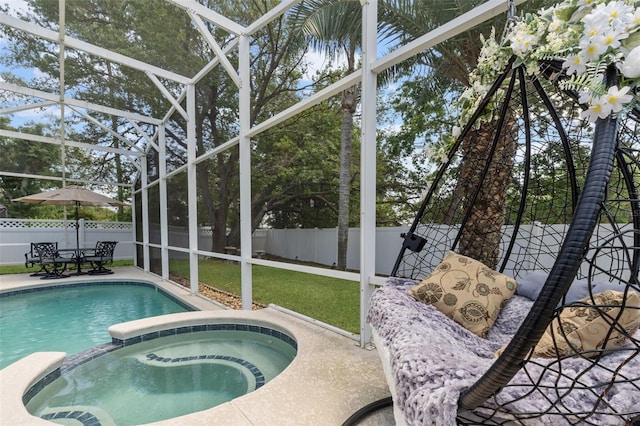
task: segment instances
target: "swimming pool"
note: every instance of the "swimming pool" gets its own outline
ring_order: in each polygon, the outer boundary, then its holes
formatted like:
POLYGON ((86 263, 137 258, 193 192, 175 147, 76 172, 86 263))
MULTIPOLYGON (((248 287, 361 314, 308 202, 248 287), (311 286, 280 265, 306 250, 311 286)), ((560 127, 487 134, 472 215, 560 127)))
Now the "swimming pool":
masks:
POLYGON ((101 344, 112 342, 107 329, 111 325, 141 318, 193 310, 194 309, 179 301, 150 283, 112 281, 114 282, 91 282, 33 288, 0 293, 0 369, 33 352, 44 351, 60 351, 72 355, 101 344))
POLYGON ((154 335, 173 333, 177 334, 147 340, 112 351, 74 367, 70 367, 54 380, 42 379, 48 384, 26 393, 26 409, 34 415, 50 421, 69 424, 70 420, 103 425, 132 425, 158 421, 208 409, 258 389, 275 377, 289 365, 297 353, 297 343, 285 333, 262 325, 231 323, 218 323, 165 330, 154 335))

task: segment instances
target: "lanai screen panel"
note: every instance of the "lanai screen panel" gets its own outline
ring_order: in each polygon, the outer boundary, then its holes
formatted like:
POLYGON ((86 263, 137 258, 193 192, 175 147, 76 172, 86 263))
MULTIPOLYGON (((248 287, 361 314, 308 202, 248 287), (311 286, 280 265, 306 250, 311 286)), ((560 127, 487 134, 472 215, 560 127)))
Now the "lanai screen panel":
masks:
POLYGON ((187 185, 186 172, 182 172, 172 176, 166 180, 167 190, 167 207, 166 211, 168 226, 168 242, 169 246, 187 248, 189 247, 189 227, 188 204, 186 189, 187 185))
POLYGON ((238 255, 240 247, 240 227, 239 204, 240 195, 238 157, 238 147, 236 146, 197 164, 196 171, 198 178, 198 195, 197 200, 198 222, 200 226, 198 245, 199 250, 238 255))

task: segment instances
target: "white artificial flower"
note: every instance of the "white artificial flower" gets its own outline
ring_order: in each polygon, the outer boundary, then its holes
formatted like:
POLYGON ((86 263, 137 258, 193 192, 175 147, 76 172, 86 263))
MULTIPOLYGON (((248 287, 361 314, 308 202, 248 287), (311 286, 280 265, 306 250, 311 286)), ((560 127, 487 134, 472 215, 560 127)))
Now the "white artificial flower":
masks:
POLYGON ((424 146, 423 148, 423 152, 426 157, 430 159, 432 159, 435 155, 435 149, 431 146, 424 146))
POLYGON ((620 69, 623 75, 627 78, 640 78, 640 45, 631 50, 627 56, 620 69))
POLYGON ((537 45, 539 41, 539 37, 542 35, 538 29, 538 34, 532 34, 533 29, 528 27, 524 21, 517 21, 511 28, 511 34, 509 38, 510 45, 514 53, 520 57, 537 45))
MULTIPOLYGON (((625 4, 625 1, 617 1, 608 3, 602 7, 601 11, 608 16, 609 21, 610 25, 617 26, 626 26, 630 18, 633 14, 635 8, 631 5, 625 4)), ((599 5, 596 9, 598 9, 603 5, 599 5)))
POLYGON ((578 102, 581 104, 589 104, 592 102, 593 98, 590 92, 581 92, 579 97, 578 102))
POLYGON ((612 110, 612 105, 606 101, 606 95, 601 97, 591 98, 588 109, 582 112, 581 116, 588 119, 591 122, 595 122, 599 118, 603 119, 607 117, 611 114, 612 110))
POLYGON ((567 74, 570 75, 575 73, 580 75, 586 71, 586 58, 580 54, 575 55, 569 55, 566 59, 563 64, 563 68, 567 68, 567 74))
MULTIPOLYGON (((462 116, 467 119, 480 103, 488 88, 481 83, 490 84, 502 70, 509 55, 513 54, 526 65, 526 72, 533 75, 539 73, 539 60, 545 60, 551 57, 564 57, 562 66, 567 75, 573 75, 577 78, 567 79, 566 85, 573 90, 582 86, 586 93, 581 93, 580 102, 587 110, 581 114, 591 121, 624 111, 629 107, 640 105, 640 98, 636 91, 640 86, 640 0, 561 0, 555 5, 514 23, 508 28, 504 45, 497 42, 493 33, 487 40, 482 40, 484 49, 478 62, 478 66, 471 75, 472 88, 467 97, 463 97, 464 109, 462 116), (603 95, 599 91, 604 77, 589 70, 601 72, 607 64, 616 64, 624 78, 622 88, 611 88, 603 95)), ((490 104, 487 108, 492 110, 496 105, 490 104)), ((463 119, 458 123, 467 123, 463 119)))
POLYGON ((549 33, 559 33, 563 26, 563 22, 559 19, 555 16, 549 24, 548 29, 549 33))
POLYGON ((631 14, 630 19, 629 27, 630 26, 631 27, 640 26, 640 7, 639 7, 635 9, 635 11, 631 14))
POLYGON ((623 105, 632 101, 633 97, 626 93, 630 90, 630 86, 626 86, 620 89, 616 86, 611 86, 608 90, 607 94, 603 95, 602 99, 606 104, 610 105, 612 112, 616 113, 621 111, 623 109, 623 105))
POLYGON ((580 46, 582 49, 580 54, 584 57, 587 62, 590 62, 599 60, 601 55, 607 50, 607 46, 603 44, 603 40, 596 37, 589 40, 584 40, 584 39, 580 41, 580 46))
POLYGON ((612 28, 610 28, 600 35, 596 36, 592 40, 594 44, 601 44, 605 46, 605 50, 609 48, 617 48, 621 46, 620 40, 627 38, 629 34, 625 32, 620 32, 612 28))
POLYGON ((600 4, 592 11, 585 16, 582 20, 585 27, 584 34, 589 37, 592 37, 597 34, 603 32, 606 28, 610 26, 610 15, 604 9, 604 5, 600 4))
POLYGON ((474 99, 474 93, 472 89, 470 88, 466 88, 460 96, 461 99, 466 99, 470 100, 474 99))
POLYGON ((479 81, 475 81, 473 84, 473 89, 475 93, 481 97, 481 98, 485 96, 488 91, 490 87, 491 86, 484 85, 479 81))
POLYGON ((522 56, 523 55, 537 45, 538 39, 534 35, 525 33, 518 33, 510 40, 512 49, 516 55, 522 56))

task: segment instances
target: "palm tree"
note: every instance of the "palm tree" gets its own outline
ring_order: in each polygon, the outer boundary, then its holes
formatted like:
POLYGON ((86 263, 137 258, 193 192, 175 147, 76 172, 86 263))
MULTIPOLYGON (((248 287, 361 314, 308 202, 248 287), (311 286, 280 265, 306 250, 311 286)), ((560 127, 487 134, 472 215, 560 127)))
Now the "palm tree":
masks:
MULTIPOLYGON (((292 18, 296 25, 308 37, 311 49, 323 52, 330 58, 343 58, 346 62, 345 76, 355 71, 356 55, 361 43, 361 6, 359 0, 305 0, 296 6, 292 12, 292 18)), ((341 270, 346 269, 348 238, 350 193, 351 187, 351 164, 353 117, 357 107, 359 96, 359 90, 358 86, 352 86, 342 92, 341 109, 342 115, 338 215, 338 243, 337 268, 341 270)))
MULTIPOLYGON (((513 157, 515 153, 514 120, 507 120, 506 130, 499 140, 488 170, 491 177, 484 181, 493 183, 476 194, 467 194, 467 188, 474 188, 485 166, 493 131, 492 123, 488 122, 468 134, 462 146, 463 155, 460 173, 447 217, 451 220, 459 209, 470 214, 458 248, 460 253, 476 259, 493 268, 498 263, 501 229, 505 221, 504 205, 506 189, 514 162, 513 157)), ((437 45, 418 56, 408 66, 423 65, 427 75, 423 76, 426 85, 439 85, 435 93, 458 91, 470 85, 468 74, 476 67, 482 45, 480 34, 488 35, 492 28, 502 29, 506 21, 504 16, 499 16, 473 29, 437 45)), ((479 5, 483 1, 433 0, 383 0, 380 6, 380 19, 385 34, 392 35, 399 44, 404 44, 413 40, 479 5)), ((532 11, 539 7, 543 0, 528 3, 532 11)), ((421 92, 426 96, 430 95, 429 90, 421 92)))

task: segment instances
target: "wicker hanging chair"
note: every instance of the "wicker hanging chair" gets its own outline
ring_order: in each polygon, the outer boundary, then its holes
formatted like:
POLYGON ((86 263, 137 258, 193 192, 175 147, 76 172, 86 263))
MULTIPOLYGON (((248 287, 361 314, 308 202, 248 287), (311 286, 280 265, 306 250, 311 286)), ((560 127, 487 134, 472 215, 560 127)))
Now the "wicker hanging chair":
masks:
MULTIPOLYGON (((636 332, 640 319, 638 270, 640 266, 640 113, 637 109, 617 118, 600 119, 594 126, 582 120, 576 94, 559 87, 564 76, 560 61, 543 62, 538 78, 527 74, 524 67, 510 64, 488 93, 435 174, 415 219, 404 239, 390 279, 372 295, 368 317, 392 392, 394 411, 398 424, 638 424, 640 416, 640 333, 636 332), (512 278, 519 284, 514 295, 506 300, 495 323, 485 336, 478 336, 434 306, 409 295, 409 290, 441 268, 448 255, 477 260, 494 273, 512 278), (600 337, 592 348, 576 337, 576 326, 565 321, 572 315, 598 321, 600 337), (539 350, 543 338, 548 340, 545 351, 539 350), (614 294, 614 300, 602 296, 614 294)), ((453 300, 451 291, 437 286, 426 293, 435 300, 453 300)), ((605 80, 610 85, 618 82, 616 67, 609 67, 605 80)), ((595 334, 588 322, 581 332, 595 334)))

